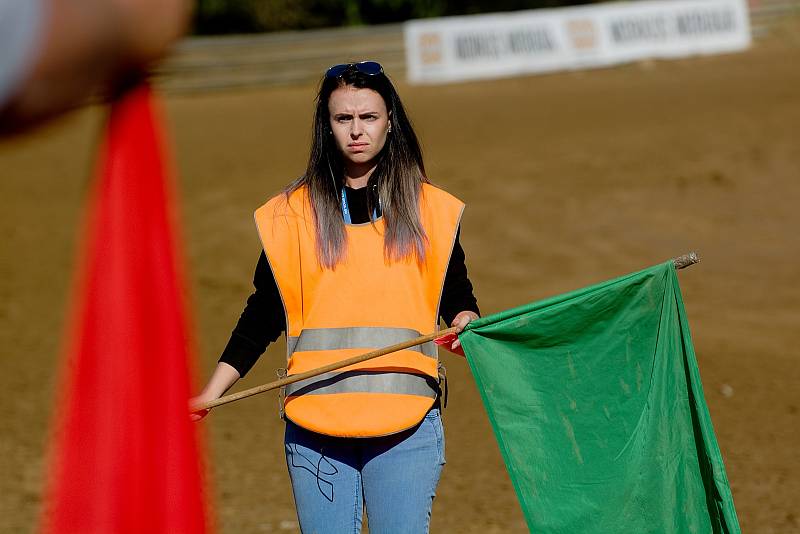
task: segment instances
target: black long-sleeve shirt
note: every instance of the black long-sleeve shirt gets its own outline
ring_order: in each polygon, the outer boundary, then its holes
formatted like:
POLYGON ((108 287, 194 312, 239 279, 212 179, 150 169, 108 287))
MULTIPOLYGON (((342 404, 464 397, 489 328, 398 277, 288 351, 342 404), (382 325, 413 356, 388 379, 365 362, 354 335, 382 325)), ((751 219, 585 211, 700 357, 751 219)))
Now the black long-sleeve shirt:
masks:
MULTIPOLYGON (((286 329, 284 310, 278 287, 263 250, 258 260, 253 281, 255 291, 248 297, 246 305, 219 360, 233 366, 242 377, 252 368, 269 343, 275 341, 286 329)), ((458 231, 444 280, 439 312, 441 318, 448 326, 459 312, 468 310, 480 313, 467 272, 464 252, 459 242, 458 231)), ((369 222, 370 218, 367 209, 367 188, 353 189, 345 187, 352 223, 359 224, 369 222)))

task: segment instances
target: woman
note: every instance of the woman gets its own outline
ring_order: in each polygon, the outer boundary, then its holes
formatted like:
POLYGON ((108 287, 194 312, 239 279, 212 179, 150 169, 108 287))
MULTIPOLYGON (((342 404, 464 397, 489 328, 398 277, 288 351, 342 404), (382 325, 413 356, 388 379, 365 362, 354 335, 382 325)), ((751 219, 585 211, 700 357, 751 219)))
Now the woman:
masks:
MULTIPOLYGON (((317 99, 310 158, 305 174, 256 211, 256 222, 264 249, 256 269, 253 293, 206 388, 193 402, 215 400, 251 368, 268 343, 286 331, 289 375, 434 331, 440 317, 460 330, 479 313, 457 238, 463 203, 427 182, 419 143, 395 89, 377 62, 364 62, 332 66, 325 74, 317 99)), ((372 533, 427 532, 434 493, 444 461, 442 428, 439 410, 439 372, 435 346, 427 344, 287 386, 285 392, 286 456, 301 528, 304 533, 360 532, 362 510, 365 504, 372 533)))

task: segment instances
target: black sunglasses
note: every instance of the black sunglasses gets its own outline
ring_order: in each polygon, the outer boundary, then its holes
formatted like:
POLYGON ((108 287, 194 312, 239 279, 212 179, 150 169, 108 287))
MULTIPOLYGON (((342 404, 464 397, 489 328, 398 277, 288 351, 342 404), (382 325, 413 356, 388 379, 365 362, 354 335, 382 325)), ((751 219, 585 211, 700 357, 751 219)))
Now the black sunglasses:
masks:
POLYGON ((337 78, 343 75, 347 71, 352 69, 369 76, 377 75, 383 73, 383 68, 378 62, 372 61, 364 61, 356 63, 348 63, 335 65, 328 68, 325 74, 325 78, 337 78))

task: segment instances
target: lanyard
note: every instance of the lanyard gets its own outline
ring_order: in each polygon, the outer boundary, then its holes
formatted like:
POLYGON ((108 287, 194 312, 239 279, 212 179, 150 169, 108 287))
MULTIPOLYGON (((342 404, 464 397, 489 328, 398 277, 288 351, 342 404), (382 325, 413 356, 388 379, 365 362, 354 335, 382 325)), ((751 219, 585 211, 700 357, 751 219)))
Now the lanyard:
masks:
MULTIPOLYGON (((344 185, 341 190, 341 205, 344 223, 349 225, 352 224, 352 221, 348 203, 346 193, 344 185)), ((377 207, 373 209, 372 218, 371 220, 377 220, 377 207)), ((379 200, 379 206, 380 204, 380 198, 379 200)))

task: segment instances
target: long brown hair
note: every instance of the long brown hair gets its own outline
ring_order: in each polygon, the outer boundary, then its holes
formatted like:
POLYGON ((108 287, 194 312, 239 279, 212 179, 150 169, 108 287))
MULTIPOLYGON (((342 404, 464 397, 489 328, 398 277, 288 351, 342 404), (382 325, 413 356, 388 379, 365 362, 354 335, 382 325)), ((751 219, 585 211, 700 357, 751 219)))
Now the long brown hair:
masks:
POLYGON ((350 67, 337 77, 324 77, 320 84, 313 123, 311 150, 305 174, 287 186, 285 190, 287 196, 301 187, 306 186, 315 219, 317 256, 322 266, 333 269, 344 256, 347 246, 345 228, 341 210, 341 189, 345 183, 343 162, 330 130, 328 101, 334 89, 347 86, 372 89, 382 96, 391 118, 392 129, 381 152, 377 156, 377 164, 368 181, 367 209, 370 214, 380 204, 385 224, 384 256, 392 262, 412 256, 420 263, 424 261, 427 238, 420 221, 418 203, 422 184, 427 182, 421 149, 418 140, 394 86, 384 73, 368 75, 350 67))

